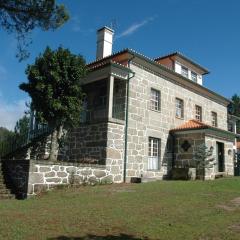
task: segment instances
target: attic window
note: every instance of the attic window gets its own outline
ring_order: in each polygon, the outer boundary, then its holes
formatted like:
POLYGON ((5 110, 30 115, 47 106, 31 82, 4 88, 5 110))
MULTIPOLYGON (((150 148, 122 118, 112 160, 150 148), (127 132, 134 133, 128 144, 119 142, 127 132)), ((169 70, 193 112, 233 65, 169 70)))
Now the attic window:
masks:
POLYGON ((197 82, 197 74, 195 72, 191 71, 191 79, 192 81, 197 82))
POLYGON ((181 66, 181 75, 182 75, 187 78, 188 78, 188 68, 187 68, 183 66, 181 66))

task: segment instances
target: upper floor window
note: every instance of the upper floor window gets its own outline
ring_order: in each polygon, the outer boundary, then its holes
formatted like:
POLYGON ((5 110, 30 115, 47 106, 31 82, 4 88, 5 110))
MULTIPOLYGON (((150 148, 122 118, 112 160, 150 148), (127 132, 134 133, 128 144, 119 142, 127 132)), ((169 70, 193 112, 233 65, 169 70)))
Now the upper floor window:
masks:
POLYGON ((159 168, 160 150, 160 139, 151 137, 149 137, 149 141, 148 156, 148 170, 158 170, 159 168))
POLYGON ((197 105, 195 105, 195 119, 201 122, 202 120, 202 107, 201 107, 197 105))
POLYGON ((160 109, 160 91, 157 90, 152 88, 151 91, 150 105, 150 109, 153 110, 159 111, 160 109))
POLYGON ((211 112, 212 121, 212 125, 213 127, 217 127, 218 126, 217 117, 217 113, 215 112, 211 112))
POLYGON ((184 116, 184 103, 182 99, 176 98, 176 117, 179 118, 183 118, 184 116))
POLYGON ((195 72, 191 71, 191 77, 192 81, 197 82, 197 74, 195 72))
POLYGON ((183 66, 181 66, 181 73, 184 77, 188 78, 188 68, 187 68, 183 66))

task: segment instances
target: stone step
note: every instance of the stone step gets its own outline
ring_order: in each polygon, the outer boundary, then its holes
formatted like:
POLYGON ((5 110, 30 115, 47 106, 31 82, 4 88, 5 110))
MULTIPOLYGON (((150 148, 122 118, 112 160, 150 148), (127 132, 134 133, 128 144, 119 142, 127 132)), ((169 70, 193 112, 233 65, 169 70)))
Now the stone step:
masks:
POLYGON ((153 182, 157 180, 156 178, 142 178, 142 183, 144 183, 153 182))

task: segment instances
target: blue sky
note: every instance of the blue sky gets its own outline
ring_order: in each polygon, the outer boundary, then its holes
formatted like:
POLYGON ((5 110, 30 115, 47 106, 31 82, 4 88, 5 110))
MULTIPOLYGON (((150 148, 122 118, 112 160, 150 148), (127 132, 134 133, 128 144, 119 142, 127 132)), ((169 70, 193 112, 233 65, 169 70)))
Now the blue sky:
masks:
POLYGON ((12 128, 19 117, 23 114, 28 96, 17 88, 20 83, 27 80, 24 72, 28 63, 33 63, 36 56, 44 50, 47 45, 55 49, 60 45, 69 49, 76 54, 81 54, 89 61, 95 60, 96 44, 96 30, 101 27, 115 21, 115 38, 113 52, 126 48, 131 48, 152 58, 167 54, 175 51, 179 51, 210 70, 210 74, 205 77, 204 86, 224 96, 229 98, 235 93, 240 94, 239 74, 240 66, 240 1, 236 0, 169 0, 162 1, 156 0, 141 1, 133 0, 112 1, 108 0, 96 1, 92 0, 64 1, 57 1, 66 5, 70 13, 71 19, 61 28, 54 32, 43 32, 36 29, 32 34, 33 43, 29 48, 31 55, 29 59, 20 63, 15 57, 16 51, 16 42, 14 35, 10 35, 0 30, 0 126, 12 128))

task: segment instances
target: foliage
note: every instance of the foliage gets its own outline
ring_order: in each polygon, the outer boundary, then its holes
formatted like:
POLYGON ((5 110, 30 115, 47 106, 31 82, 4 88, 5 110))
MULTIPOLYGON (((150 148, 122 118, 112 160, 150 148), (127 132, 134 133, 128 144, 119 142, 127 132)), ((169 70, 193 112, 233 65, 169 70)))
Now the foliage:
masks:
POLYGON ((196 166, 196 169, 198 173, 201 173, 201 176, 200 176, 204 181, 205 177, 205 169, 207 169, 212 168, 215 164, 215 159, 213 156, 213 152, 210 148, 210 151, 207 146, 204 144, 200 144, 196 149, 194 152, 193 156, 193 160, 196 166))
MULTIPOLYGON (((231 106, 232 110, 231 110, 233 115, 238 116, 236 117, 240 117, 240 95, 239 97, 236 93, 235 96, 234 94, 232 98, 231 101, 232 99, 232 104, 231 106)), ((237 132, 240 133, 240 121, 238 121, 237 124, 237 132)))
POLYGON ((17 121, 14 129, 15 134, 18 136, 26 135, 28 133, 30 125, 30 117, 26 115, 25 115, 17 121))
POLYGON ((27 50, 28 45, 31 43, 31 39, 29 38, 29 34, 33 29, 39 28, 44 31, 49 30, 54 30, 58 28, 62 25, 68 20, 69 16, 64 6, 65 5, 58 5, 55 0, 33 0, 29 1, 15 0, 0 0, 0 26, 9 33, 15 33, 18 43, 18 52, 17 56, 20 61, 28 57, 29 53, 27 50))
POLYGON ((0 142, 4 142, 5 141, 14 135, 14 132, 11 131, 6 128, 2 127, 0 127, 0 142))
POLYGON ((69 127, 76 126, 80 121, 80 115, 82 107, 82 102, 84 97, 81 86, 81 80, 86 74, 86 63, 82 56, 73 54, 67 49, 60 47, 55 51, 54 51, 47 47, 44 53, 37 58, 36 59, 34 64, 27 66, 26 73, 28 77, 28 83, 23 83, 18 87, 28 93, 32 100, 32 108, 37 112, 39 117, 44 121, 46 121, 53 130, 51 147, 50 160, 56 160, 58 145, 57 141, 62 137, 64 127, 69 127))

